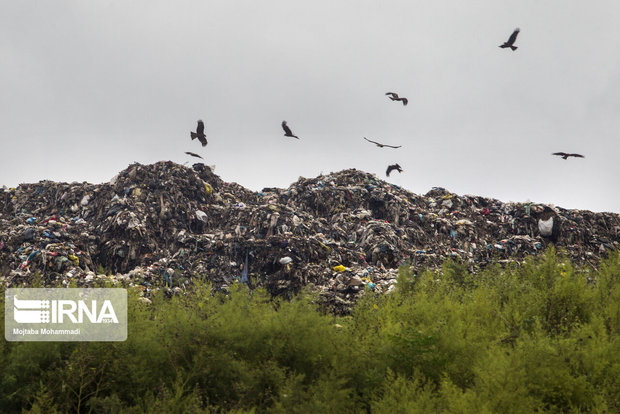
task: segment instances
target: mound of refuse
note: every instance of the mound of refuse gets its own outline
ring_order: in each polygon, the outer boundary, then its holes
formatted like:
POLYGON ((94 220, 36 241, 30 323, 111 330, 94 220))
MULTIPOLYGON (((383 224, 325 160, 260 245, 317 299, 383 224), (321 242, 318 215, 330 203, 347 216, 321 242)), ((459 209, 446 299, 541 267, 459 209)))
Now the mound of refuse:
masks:
MULTIPOLYGON (((237 184, 225 182, 202 163, 187 167, 167 161, 149 165, 132 164, 106 184, 40 182, 0 191, 0 281, 7 286, 30 285, 36 280, 51 285, 91 286, 102 279, 140 288, 146 293, 158 287, 179 291, 195 278, 207 279, 218 289, 225 289, 235 281, 267 288, 270 293, 289 295, 311 283, 333 307, 346 307, 366 288, 387 293, 396 281, 399 266, 408 262, 415 270, 439 267, 448 256, 466 263, 472 273, 491 263, 517 262, 543 251, 552 240, 540 234, 538 222, 546 206, 533 203, 503 203, 494 199, 466 195, 460 196, 438 187, 421 196, 381 180, 374 175, 351 169, 309 179, 301 178, 286 189, 267 188, 255 193, 237 184)), ((575 263, 596 266, 608 250, 620 247, 620 214, 551 208, 559 229, 554 245, 568 254, 575 263)))

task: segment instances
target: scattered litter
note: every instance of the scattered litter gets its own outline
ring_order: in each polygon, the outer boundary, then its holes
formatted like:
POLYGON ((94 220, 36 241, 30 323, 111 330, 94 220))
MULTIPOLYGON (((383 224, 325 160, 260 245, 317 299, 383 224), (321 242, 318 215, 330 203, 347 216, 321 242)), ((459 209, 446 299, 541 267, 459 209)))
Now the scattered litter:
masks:
MULTIPOLYGON (((210 281, 215 289, 226 289, 236 279, 252 287, 263 286, 274 295, 298 292, 303 286, 312 284, 325 302, 336 312, 345 311, 365 290, 386 293, 394 289, 400 264, 409 263, 416 271, 426 267, 439 268, 447 256, 462 261, 474 273, 491 262, 509 263, 540 253, 551 241, 539 231, 538 219, 546 206, 533 203, 503 203, 498 200, 466 195, 459 196, 437 186, 424 195, 417 195, 358 170, 350 169, 310 179, 300 178, 286 189, 266 188, 257 193, 221 179, 202 163, 189 168, 168 161, 149 165, 132 164, 105 184, 38 182, 0 191, 0 282, 8 286, 32 284, 37 276, 48 284, 90 286, 101 280, 139 288, 145 297, 157 287, 179 292, 196 277, 210 281)), ((554 208, 560 231, 555 245, 565 250, 574 262, 596 266, 605 253, 620 246, 620 214, 554 208)))

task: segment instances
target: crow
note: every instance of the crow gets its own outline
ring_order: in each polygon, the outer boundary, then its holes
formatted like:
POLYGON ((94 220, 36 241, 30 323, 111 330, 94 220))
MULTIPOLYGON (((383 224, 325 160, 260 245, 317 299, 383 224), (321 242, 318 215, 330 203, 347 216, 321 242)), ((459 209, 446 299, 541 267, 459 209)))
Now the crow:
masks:
POLYGON ((195 153, 191 152, 185 152, 185 154, 195 157, 203 159, 204 158, 199 155, 195 153))
POLYGON ((204 124, 202 120, 198 120, 197 128, 195 134, 194 132, 190 132, 191 139, 193 140, 197 138, 198 138, 201 143, 203 147, 207 145, 207 141, 206 136, 204 133, 204 124))
POLYGON ((386 171, 386 176, 390 177, 389 176, 391 172, 391 171, 396 170, 400 173, 403 171, 399 164, 395 164, 393 165, 389 165, 386 171))
POLYGON ((580 154, 572 153, 557 152, 551 154, 554 155, 561 156, 565 161, 568 157, 585 158, 584 156, 580 154))
POLYGON ((285 121, 283 121, 281 125, 282 125, 282 127, 285 132, 284 136, 291 137, 298 139, 300 138, 298 137, 292 133, 291 129, 287 126, 287 122, 285 121))
POLYGON ((362 137, 367 141, 373 143, 379 147, 381 148, 385 147, 394 148, 399 148, 402 146, 395 146, 384 144, 382 144, 378 142, 370 140, 365 137, 362 137))
POLYGON ((517 27, 506 42, 499 46, 501 48, 505 48, 510 47, 513 51, 517 49, 519 47, 513 46, 520 31, 521 30, 517 27))
POLYGON ((390 99, 393 101, 401 101, 405 107, 408 103, 408 99, 403 97, 404 98, 400 98, 398 94, 393 92, 387 92, 386 95, 389 95, 389 99, 390 99))

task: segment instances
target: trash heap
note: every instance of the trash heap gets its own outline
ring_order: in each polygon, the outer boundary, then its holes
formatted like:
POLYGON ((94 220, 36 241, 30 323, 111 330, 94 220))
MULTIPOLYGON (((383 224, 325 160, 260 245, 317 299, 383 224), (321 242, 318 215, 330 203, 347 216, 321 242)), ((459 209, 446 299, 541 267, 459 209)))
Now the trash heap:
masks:
MULTIPOLYGON (((168 161, 149 165, 132 164, 106 184, 39 182, 0 191, 0 281, 8 286, 38 283, 89 286, 102 279, 141 289, 147 298, 151 289, 181 290, 195 278, 206 278, 217 289, 225 289, 236 280, 252 287, 264 286, 274 295, 290 295, 311 284, 335 311, 346 309, 363 291, 389 292, 395 284, 399 266, 408 262, 415 270, 439 267, 448 256, 467 264, 472 273, 491 263, 519 262, 544 250, 550 241, 539 234, 537 218, 546 206, 530 203, 506 203, 478 196, 459 196, 439 187, 419 196, 354 168, 310 179, 301 178, 286 189, 266 188, 257 193, 223 181, 202 163, 189 168, 168 161)), ((561 231, 555 246, 565 250, 574 262, 596 266, 607 251, 620 247, 620 215, 554 208, 561 231)))

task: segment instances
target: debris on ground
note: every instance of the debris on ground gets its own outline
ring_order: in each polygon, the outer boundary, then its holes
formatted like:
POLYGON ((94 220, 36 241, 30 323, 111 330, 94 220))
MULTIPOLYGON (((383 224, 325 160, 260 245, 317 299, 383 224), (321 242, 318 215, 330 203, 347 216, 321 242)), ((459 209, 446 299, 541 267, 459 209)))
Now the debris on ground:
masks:
POLYGON ((0 191, 0 281, 8 286, 31 285, 37 278, 45 284, 88 286, 103 280, 137 287, 147 293, 158 287, 180 292, 196 277, 205 278, 217 289, 225 290, 235 281, 265 288, 274 295, 289 296, 310 284, 334 311, 344 310, 366 291, 388 292, 395 287, 399 266, 408 263, 416 270, 439 267, 449 256, 466 264, 472 273, 489 264, 517 262, 543 251, 552 241, 539 233, 539 215, 552 211, 559 229, 554 245, 566 251, 574 262, 596 267, 607 251, 620 247, 620 214, 561 209, 533 203, 504 203, 494 199, 455 194, 438 187, 421 196, 381 180, 374 175, 351 169, 309 179, 301 178, 286 189, 265 188, 260 192, 250 191, 237 184, 224 182, 202 163, 190 168, 167 161, 149 165, 132 164, 106 184, 40 182, 0 191))

